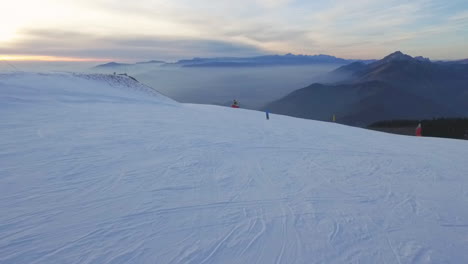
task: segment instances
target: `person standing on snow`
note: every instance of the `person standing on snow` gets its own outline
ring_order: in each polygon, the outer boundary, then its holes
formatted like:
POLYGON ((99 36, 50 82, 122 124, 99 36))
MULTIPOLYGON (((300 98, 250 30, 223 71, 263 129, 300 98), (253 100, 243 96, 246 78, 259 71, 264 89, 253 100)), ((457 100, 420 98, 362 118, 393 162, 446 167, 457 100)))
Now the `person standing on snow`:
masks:
POLYGON ((421 137, 422 135, 422 130, 421 123, 419 123, 417 127, 415 132, 416 136, 421 137))
POLYGON ((233 108, 239 108, 239 105, 237 101, 238 100, 234 100, 232 105, 230 106, 233 108))

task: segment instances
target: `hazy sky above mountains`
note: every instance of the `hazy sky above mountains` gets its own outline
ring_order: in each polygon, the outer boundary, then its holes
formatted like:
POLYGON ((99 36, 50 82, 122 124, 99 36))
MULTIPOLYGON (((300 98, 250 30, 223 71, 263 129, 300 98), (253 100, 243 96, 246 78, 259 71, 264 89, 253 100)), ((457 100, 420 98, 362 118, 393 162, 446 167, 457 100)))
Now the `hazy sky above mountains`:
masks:
POLYGON ((128 1, 108 0, 18 0, 12 1, 2 0, 2 14, 0 18, 0 58, 7 60, 102 60, 135 61, 153 59, 174 60, 199 56, 246 56, 289 53, 304 54, 328 54, 345 58, 378 59, 396 50, 400 50, 413 56, 421 55, 435 59, 455 59, 468 58, 468 0, 412 0, 336 0, 332 1, 284 0, 151 0, 128 1))

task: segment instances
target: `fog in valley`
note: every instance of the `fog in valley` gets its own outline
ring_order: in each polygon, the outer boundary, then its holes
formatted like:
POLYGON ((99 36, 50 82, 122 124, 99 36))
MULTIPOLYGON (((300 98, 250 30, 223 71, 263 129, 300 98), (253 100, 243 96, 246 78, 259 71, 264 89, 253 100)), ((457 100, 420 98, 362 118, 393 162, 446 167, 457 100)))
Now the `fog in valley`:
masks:
POLYGON ((180 102, 203 104, 230 105, 233 99, 238 99, 242 108, 258 109, 272 101, 277 100, 293 91, 307 86, 319 80, 321 76, 343 65, 341 64, 329 64, 294 66, 244 67, 181 67, 175 64, 160 64, 156 63, 142 64, 131 64, 114 67, 106 67, 94 68, 96 63, 89 62, 33 62, 10 62, 10 66, 3 62, 0 71, 18 71, 49 72, 53 71, 66 72, 78 72, 120 74, 125 73, 134 77, 141 82, 180 102))
POLYGON ((336 64, 325 64, 327 65, 301 66, 263 67, 229 68, 205 68, 159 67, 147 72, 141 73, 135 73, 133 76, 142 82, 154 88, 172 98, 181 102, 209 104, 229 105, 233 99, 237 99, 243 108, 257 109, 272 101, 280 98, 293 91, 307 86, 318 80, 320 76, 340 66, 336 64))

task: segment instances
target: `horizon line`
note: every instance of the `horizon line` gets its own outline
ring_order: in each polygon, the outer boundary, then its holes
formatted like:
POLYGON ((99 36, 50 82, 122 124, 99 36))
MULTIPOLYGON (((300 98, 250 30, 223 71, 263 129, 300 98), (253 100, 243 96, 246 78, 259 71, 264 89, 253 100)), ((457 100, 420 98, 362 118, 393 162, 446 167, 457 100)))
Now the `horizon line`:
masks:
MULTIPOLYGON (((111 58, 74 57, 70 56, 39 55, 10 54, 0 54, 0 60, 6 61, 27 62, 109 62, 120 62, 133 63, 149 61, 154 59, 139 60, 135 59, 111 58)), ((301 56, 318 56, 322 55, 334 57, 339 59, 352 60, 380 60, 375 58, 369 59, 370 58, 362 59, 353 59, 338 57, 334 55, 326 54, 298 54, 290 53, 280 54, 268 54, 253 56, 216 56, 212 57, 208 56, 194 56, 190 59, 203 58, 250 58, 266 56, 284 56, 288 55, 301 56)), ((468 58, 459 58, 457 59, 437 59, 433 61, 454 61, 468 59, 468 58)), ((165 60, 157 59, 167 63, 171 63, 176 62, 180 60, 189 60, 189 58, 183 58, 176 60, 165 60)), ((418 57, 408 54, 403 52, 403 53, 413 57, 418 57)))

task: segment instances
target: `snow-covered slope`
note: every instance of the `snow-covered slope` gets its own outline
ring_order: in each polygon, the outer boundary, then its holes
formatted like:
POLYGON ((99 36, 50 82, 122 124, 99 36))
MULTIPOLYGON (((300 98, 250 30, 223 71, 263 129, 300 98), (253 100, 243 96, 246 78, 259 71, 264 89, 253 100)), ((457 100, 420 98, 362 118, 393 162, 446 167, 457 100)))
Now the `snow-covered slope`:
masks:
POLYGON ((468 258, 468 141, 397 136, 333 124, 273 115, 268 122, 261 112, 202 105, 180 104, 125 76, 60 74, 37 74, 19 73, 0 76, 0 263, 464 263, 468 258))

